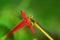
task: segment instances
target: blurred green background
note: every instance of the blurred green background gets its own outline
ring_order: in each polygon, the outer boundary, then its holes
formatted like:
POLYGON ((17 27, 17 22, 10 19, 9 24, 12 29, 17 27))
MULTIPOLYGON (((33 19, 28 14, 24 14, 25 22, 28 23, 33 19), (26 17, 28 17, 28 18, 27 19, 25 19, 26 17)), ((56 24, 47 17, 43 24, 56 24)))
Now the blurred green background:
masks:
MULTIPOLYGON (((23 19, 20 13, 20 10, 23 9, 26 13, 27 16, 31 16, 31 14, 42 27, 44 29, 56 40, 60 40, 60 0, 0 0, 0 38, 4 36, 7 32, 17 24, 19 23, 17 22, 19 22, 23 19)), ((22 28, 15 32, 9 37, 5 40, 48 40, 48 39, 42 32, 41 34, 41 30, 40 32, 36 27, 34 27, 36 32, 37 33, 33 34, 30 29, 26 26, 22 28)))

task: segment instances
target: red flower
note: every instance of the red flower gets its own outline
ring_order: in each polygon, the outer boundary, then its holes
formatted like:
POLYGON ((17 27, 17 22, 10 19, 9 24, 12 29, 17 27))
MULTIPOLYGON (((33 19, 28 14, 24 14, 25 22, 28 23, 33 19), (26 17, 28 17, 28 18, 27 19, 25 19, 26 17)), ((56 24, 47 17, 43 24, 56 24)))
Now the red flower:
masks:
POLYGON ((21 11, 22 17, 25 19, 19 23, 7 33, 6 36, 8 36, 12 34, 14 32, 26 25, 29 25, 27 26, 31 29, 29 30, 32 30, 33 33, 34 31, 34 29, 28 20, 28 17, 27 19, 26 15, 22 9, 21 11))

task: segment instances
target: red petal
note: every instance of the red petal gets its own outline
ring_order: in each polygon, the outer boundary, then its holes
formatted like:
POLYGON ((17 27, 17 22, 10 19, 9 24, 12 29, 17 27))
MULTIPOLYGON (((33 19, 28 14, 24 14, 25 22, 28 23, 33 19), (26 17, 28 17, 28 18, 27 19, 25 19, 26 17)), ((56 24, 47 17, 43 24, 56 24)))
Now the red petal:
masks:
POLYGON ((21 9, 21 13, 24 19, 26 19, 27 18, 25 12, 22 10, 21 9))
POLYGON ((23 21, 18 24, 7 33, 7 36, 11 35, 12 33, 23 27, 26 23, 23 21))
POLYGON ((33 31, 31 32, 35 32, 35 31, 31 24, 30 23, 29 21, 27 24, 30 29, 31 30, 33 31))

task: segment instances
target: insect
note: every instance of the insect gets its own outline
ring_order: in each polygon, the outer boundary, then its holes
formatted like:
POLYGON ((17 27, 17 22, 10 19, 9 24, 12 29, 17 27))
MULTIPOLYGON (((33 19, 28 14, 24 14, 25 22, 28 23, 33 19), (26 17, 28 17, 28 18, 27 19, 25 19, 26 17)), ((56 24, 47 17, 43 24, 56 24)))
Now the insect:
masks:
POLYGON ((4 40, 6 38, 19 29, 25 26, 25 25, 29 25, 28 26, 33 33, 34 33, 34 29, 30 23, 28 19, 28 18, 23 10, 21 10, 21 14, 24 19, 25 20, 23 20, 20 22, 8 32, 3 38, 4 40))
POLYGON ((55 40, 42 28, 34 19, 31 18, 33 17, 29 17, 30 20, 32 24, 36 26, 45 36, 51 40, 55 40))

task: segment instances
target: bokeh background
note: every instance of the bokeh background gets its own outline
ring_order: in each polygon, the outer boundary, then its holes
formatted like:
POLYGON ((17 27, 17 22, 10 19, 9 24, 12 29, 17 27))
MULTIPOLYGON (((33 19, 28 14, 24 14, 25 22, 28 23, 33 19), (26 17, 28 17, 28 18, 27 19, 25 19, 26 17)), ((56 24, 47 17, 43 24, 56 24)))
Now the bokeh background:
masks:
MULTIPOLYGON (((2 37, 12 28, 22 20, 23 20, 22 15, 21 17, 20 10, 23 9, 25 11, 27 16, 31 16, 32 15, 35 19, 42 27, 44 29, 56 40, 60 40, 60 0, 0 0, 0 39, 2 37)), ((31 30, 26 26, 22 28, 15 32, 9 37, 6 39, 4 40, 48 40, 48 39, 42 32, 41 34, 41 30, 40 32, 36 27, 34 27, 36 32, 35 34, 31 32, 31 30)))

